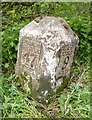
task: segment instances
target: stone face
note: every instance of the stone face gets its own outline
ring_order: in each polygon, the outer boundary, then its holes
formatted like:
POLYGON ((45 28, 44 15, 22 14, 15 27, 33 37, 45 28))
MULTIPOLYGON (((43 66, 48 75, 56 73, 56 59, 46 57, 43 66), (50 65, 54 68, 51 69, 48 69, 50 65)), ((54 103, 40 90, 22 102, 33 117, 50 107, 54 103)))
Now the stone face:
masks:
POLYGON ((30 91, 30 88, 28 88, 28 83, 32 82, 32 93, 33 97, 38 99, 40 102, 44 97, 44 101, 48 102, 48 97, 55 93, 56 93, 57 89, 59 89, 63 83, 64 79, 62 78, 69 78, 72 65, 76 49, 78 45, 78 41, 79 41, 78 37, 72 30, 68 25, 62 18, 56 17, 51 17, 47 16, 42 18, 40 17, 34 20, 20 30, 19 43, 18 55, 17 60, 16 70, 16 74, 19 75, 23 72, 25 72, 30 76, 32 77, 32 81, 28 80, 25 84, 26 84, 26 89, 30 91))

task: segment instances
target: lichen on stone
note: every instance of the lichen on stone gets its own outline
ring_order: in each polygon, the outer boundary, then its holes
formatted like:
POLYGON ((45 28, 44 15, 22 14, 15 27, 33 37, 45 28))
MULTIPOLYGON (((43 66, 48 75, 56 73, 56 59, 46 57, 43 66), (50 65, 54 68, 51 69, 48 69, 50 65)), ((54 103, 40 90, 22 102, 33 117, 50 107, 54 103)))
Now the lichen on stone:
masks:
MULTIPOLYGON (((32 77, 32 94, 33 96, 41 101, 44 98, 45 102, 46 100, 48 101, 47 97, 57 92, 58 89, 62 89, 64 81, 68 81, 69 75, 70 77, 70 73, 72 66, 72 65, 74 58, 76 49, 78 46, 78 41, 79 41, 78 37, 72 30, 66 22, 66 21, 59 17, 54 17, 47 16, 39 18, 38 18, 34 20, 20 30, 19 43, 18 50, 18 54, 16 68, 16 74, 19 75, 23 72, 25 72, 30 76, 32 77)), ((28 89, 28 91, 30 91, 29 85, 27 85, 31 82, 29 80, 25 82, 25 79, 24 82, 24 87, 28 89)))

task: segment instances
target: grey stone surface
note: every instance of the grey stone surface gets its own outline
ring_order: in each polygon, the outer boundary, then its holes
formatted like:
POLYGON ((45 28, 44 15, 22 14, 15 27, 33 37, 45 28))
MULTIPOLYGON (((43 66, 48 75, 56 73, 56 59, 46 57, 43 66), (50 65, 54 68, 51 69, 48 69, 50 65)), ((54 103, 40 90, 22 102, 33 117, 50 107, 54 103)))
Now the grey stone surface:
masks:
POLYGON ((63 83, 63 82, 65 79, 63 78, 69 78, 70 74, 70 69, 71 71, 73 61, 75 54, 76 49, 78 45, 78 41, 79 41, 78 37, 72 30, 66 22, 62 18, 58 17, 51 17, 48 16, 44 17, 39 17, 34 20, 20 30, 19 41, 19 46, 17 58, 16 70, 16 74, 19 75, 24 72, 25 72, 30 76, 32 77, 32 81, 29 80, 25 82, 26 89, 30 92, 30 88, 28 87, 28 83, 32 82, 32 93, 33 97, 38 99, 40 102, 43 98, 44 100, 44 101, 48 102, 48 96, 50 96, 55 93, 56 93, 57 89, 59 89, 63 83))

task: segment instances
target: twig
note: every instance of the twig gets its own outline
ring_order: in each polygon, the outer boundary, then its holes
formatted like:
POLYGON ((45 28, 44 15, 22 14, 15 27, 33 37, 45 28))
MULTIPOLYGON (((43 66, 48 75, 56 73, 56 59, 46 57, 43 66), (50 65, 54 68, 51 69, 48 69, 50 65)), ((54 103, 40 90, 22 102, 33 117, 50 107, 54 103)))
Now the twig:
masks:
POLYGON ((47 109, 44 105, 38 102, 32 97, 31 96, 27 96, 27 98, 36 102, 38 107, 43 108, 45 111, 47 109))
POLYGON ((37 2, 28 2, 26 3, 24 2, 19 3, 24 6, 31 6, 35 4, 37 2))
POLYGON ((49 8, 49 6, 47 9, 42 12, 41 12, 38 14, 31 14, 23 16, 21 16, 20 20, 24 19, 25 18, 29 18, 35 16, 33 17, 37 17, 46 12, 49 8))

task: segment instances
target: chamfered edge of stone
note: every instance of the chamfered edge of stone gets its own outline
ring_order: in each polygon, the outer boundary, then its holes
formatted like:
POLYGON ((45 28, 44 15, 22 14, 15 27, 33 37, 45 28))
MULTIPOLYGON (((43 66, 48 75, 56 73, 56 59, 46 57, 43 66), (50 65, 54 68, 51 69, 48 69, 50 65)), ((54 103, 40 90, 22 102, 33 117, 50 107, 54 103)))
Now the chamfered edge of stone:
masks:
MULTIPOLYGON (((64 19, 59 17, 50 16, 47 16, 43 17, 39 18, 41 17, 39 17, 35 19, 28 24, 23 28, 20 30, 20 36, 19 34, 21 40, 21 37, 26 36, 27 37, 31 37, 29 36, 33 37, 42 36, 43 38, 43 34, 41 33, 42 29, 41 28, 39 32, 38 27, 40 27, 41 27, 41 25, 39 26, 39 24, 41 24, 44 20, 49 18, 50 19, 51 18, 55 20, 56 22, 57 20, 59 24, 63 26, 63 30, 65 31, 66 30, 68 34, 67 35, 67 36, 71 34, 71 38, 73 36, 76 38, 74 39, 78 39, 78 37, 75 33, 70 27, 64 19), (38 19, 42 20, 41 21, 37 22, 38 19)), ((45 23, 43 26, 43 30, 46 25, 45 23)), ((62 30, 61 32, 58 26, 58 29, 61 33, 62 35, 62 30)), ((62 28, 61 26, 60 28, 62 28)))

